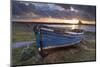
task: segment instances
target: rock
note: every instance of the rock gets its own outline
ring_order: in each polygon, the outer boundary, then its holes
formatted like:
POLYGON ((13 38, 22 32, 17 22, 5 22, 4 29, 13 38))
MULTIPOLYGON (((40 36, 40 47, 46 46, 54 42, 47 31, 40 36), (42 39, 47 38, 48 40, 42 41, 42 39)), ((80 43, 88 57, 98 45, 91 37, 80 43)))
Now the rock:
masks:
POLYGON ((34 57, 35 53, 32 48, 27 47, 29 48, 24 48, 22 52, 21 53, 21 58, 19 58, 23 61, 27 60, 31 58, 32 58, 33 55, 34 57))

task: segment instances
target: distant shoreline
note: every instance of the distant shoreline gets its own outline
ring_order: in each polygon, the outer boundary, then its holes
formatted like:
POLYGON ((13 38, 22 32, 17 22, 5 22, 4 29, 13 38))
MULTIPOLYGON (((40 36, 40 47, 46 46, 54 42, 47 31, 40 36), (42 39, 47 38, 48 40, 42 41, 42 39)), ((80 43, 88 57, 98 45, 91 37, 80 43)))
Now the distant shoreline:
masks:
POLYGON ((30 22, 24 21, 11 21, 15 23, 26 24, 50 24, 63 25, 97 25, 95 24, 83 24, 85 23, 79 24, 75 24, 65 23, 61 23, 49 22, 32 22, 28 21, 30 22))

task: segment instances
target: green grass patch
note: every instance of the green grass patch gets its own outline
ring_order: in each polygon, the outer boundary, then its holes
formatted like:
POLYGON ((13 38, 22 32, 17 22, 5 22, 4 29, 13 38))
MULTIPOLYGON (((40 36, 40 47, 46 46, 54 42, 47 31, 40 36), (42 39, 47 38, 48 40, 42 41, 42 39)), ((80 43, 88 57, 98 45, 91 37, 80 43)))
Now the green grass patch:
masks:
MULTIPOLYGON (((12 57, 12 64, 15 65, 24 65, 36 63, 35 62, 33 58, 31 58, 25 61, 21 61, 21 54, 24 48, 27 48, 27 46, 22 46, 24 47, 14 48, 12 50, 12 55, 11 53, 12 57)), ((37 44, 33 44, 30 46, 28 47, 31 48, 35 50, 37 50, 36 45, 37 44)), ((33 56, 34 58, 34 53, 33 56)), ((33 52, 35 52, 34 50, 33 52)))
POLYGON ((31 27, 27 27, 27 25, 26 24, 20 25, 22 24, 13 24, 12 31, 12 42, 25 41, 32 41, 36 39, 35 37, 35 33, 34 35, 33 31, 31 27))
MULTIPOLYGON (((89 40, 85 41, 85 44, 84 45, 88 47, 88 50, 85 50, 81 48, 81 51, 80 51, 73 53, 72 53, 68 50, 63 50, 56 52, 55 53, 50 55, 46 58, 45 58, 44 62, 47 63, 54 63, 67 62, 77 62, 84 61, 82 62, 87 61, 95 61, 96 59, 96 51, 95 46, 96 48, 95 40, 89 40)), ((76 48, 75 50, 77 50, 76 48)))
MULTIPOLYGON (((95 47, 96 48, 95 33, 96 32, 85 32, 85 36, 86 38, 84 42, 86 44, 83 44, 89 48, 87 49, 91 49, 89 50, 82 50, 78 52, 74 53, 69 52, 71 51, 66 50, 56 51, 58 52, 53 51, 55 52, 51 54, 46 57, 43 62, 40 63, 51 63, 66 62, 72 62, 87 61, 91 61, 96 60, 96 51, 95 47)), ((35 40, 35 36, 32 32, 32 29, 28 27, 25 27, 28 25, 18 25, 14 24, 12 31, 12 42, 23 41, 28 41, 35 40)), ((21 56, 20 56, 23 49, 27 47, 25 46, 23 47, 21 47, 12 49, 12 56, 11 54, 12 58, 12 64, 15 65, 20 65, 35 64, 39 64, 32 58, 31 58, 25 61, 22 61, 20 60, 21 56)), ((33 46, 37 44, 35 44, 33 45, 31 45, 30 48, 35 49, 36 49, 36 46, 33 46)), ((33 56, 34 58, 34 53, 33 56)))

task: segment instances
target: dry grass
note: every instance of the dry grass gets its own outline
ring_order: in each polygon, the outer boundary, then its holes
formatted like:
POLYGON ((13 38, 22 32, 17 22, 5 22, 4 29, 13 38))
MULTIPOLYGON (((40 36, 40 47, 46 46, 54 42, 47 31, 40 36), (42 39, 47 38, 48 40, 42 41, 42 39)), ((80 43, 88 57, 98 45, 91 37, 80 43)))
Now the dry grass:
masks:
POLYGON ((95 47, 88 47, 89 45, 93 45, 92 44, 88 44, 88 45, 87 47, 86 44, 84 44, 80 43, 80 44, 68 47, 67 47, 56 49, 52 50, 54 49, 50 50, 48 50, 49 55, 44 59, 44 62, 47 63, 57 63, 61 62, 59 63, 64 62, 73 62, 86 61, 92 61, 96 60, 95 57, 96 59, 95 51, 95 47))
MULTIPOLYGON (((89 61, 95 61, 96 59, 96 48, 95 35, 95 31, 94 33, 92 32, 85 32, 85 39, 86 37, 85 41, 83 41, 79 44, 73 46, 61 48, 51 49, 45 51, 48 53, 48 56, 44 58, 40 59, 42 58, 39 59, 37 56, 36 58, 33 54, 33 57, 28 60, 24 61, 20 61, 20 57, 21 51, 25 48, 27 47, 21 47, 13 49, 12 50, 12 64, 15 65, 24 65, 35 64, 39 64, 54 63, 60 63, 65 62, 63 63, 72 62, 89 61), (38 60, 37 62, 36 59, 38 59, 38 60)), ((31 31, 28 31, 27 33, 27 29, 23 28, 24 29, 19 28, 15 28, 13 32, 12 31, 13 35, 12 41, 14 42, 19 41, 28 41, 33 40, 35 39, 33 35, 33 38, 32 35, 31 31)), ((33 48, 37 48, 35 47, 32 45, 32 46, 29 47, 33 48)))

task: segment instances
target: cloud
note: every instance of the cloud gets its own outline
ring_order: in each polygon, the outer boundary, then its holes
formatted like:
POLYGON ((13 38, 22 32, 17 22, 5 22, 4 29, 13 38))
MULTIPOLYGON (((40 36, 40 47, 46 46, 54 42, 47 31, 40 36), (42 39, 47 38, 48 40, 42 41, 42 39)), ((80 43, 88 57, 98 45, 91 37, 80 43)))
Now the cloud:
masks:
POLYGON ((25 4, 27 6, 31 5, 27 2, 20 1, 19 3, 21 4, 25 4))
POLYGON ((60 4, 47 3, 33 2, 20 1, 18 2, 13 2, 13 12, 12 10, 13 14, 12 15, 17 17, 18 18, 26 18, 24 19, 29 18, 41 18, 46 17, 50 18, 48 17, 55 18, 63 18, 67 19, 78 18, 92 18, 92 19, 96 17, 92 16, 91 17, 91 12, 87 10, 89 10, 88 8, 86 11, 86 7, 88 6, 84 6, 76 5, 78 6, 72 5, 67 5, 69 4, 65 5, 62 4, 58 5, 60 4))
POLYGON ((45 10, 56 10, 61 11, 65 11, 66 9, 60 6, 55 4, 51 4, 39 3, 31 3, 37 7, 35 8, 41 8, 39 9, 43 8, 45 10))

